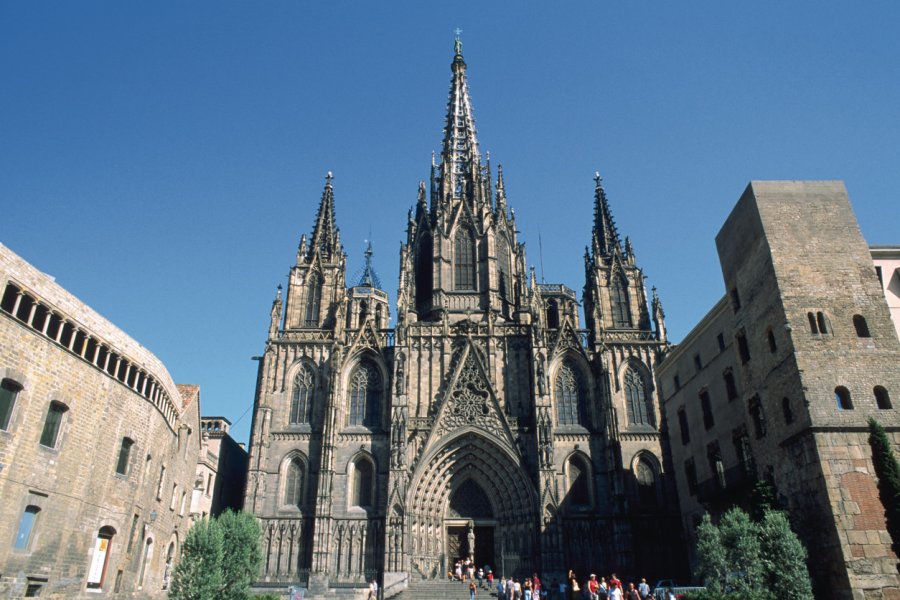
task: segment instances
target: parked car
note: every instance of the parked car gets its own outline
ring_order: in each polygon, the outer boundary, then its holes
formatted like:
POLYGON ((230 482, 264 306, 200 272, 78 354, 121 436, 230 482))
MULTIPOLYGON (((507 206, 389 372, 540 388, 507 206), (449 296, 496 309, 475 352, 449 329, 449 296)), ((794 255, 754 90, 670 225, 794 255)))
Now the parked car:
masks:
POLYGON ((706 587, 700 586, 693 586, 677 582, 673 579, 659 579, 653 589, 653 595, 658 600, 668 600, 667 595, 670 589, 675 595, 676 599, 682 598, 686 595, 693 592, 704 591, 706 587))

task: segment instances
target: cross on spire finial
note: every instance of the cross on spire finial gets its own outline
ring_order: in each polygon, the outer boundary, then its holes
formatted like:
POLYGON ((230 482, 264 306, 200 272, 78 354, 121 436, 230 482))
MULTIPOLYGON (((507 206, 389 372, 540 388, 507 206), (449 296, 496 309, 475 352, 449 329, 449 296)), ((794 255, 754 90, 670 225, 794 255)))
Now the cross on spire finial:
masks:
POLYGON ((602 180, 602 178, 599 173, 599 171, 595 171, 595 174, 594 179, 597 185, 599 185, 602 180))
POLYGON ((462 44, 460 37, 462 30, 458 27, 454 30, 455 36, 454 48, 456 56, 461 56, 462 44))

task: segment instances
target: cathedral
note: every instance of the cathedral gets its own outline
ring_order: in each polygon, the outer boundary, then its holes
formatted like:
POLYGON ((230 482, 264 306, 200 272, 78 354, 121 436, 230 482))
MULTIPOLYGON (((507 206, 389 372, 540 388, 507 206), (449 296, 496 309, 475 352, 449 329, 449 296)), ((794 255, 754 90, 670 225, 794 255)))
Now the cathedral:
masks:
POLYGON ((265 351, 259 362, 245 507, 261 519, 265 560, 259 586, 308 585, 311 592, 357 587, 374 578, 388 587, 392 582, 444 578, 457 560, 468 557, 502 575, 562 575, 571 567, 581 576, 594 569, 649 576, 681 574, 686 568, 673 550, 684 545, 654 371, 668 347, 663 308, 654 290, 648 293, 629 238, 619 236, 599 174, 594 179, 594 225, 584 256, 585 275, 581 307, 576 292, 566 285, 538 283, 517 237, 516 217, 505 191, 502 166, 493 171, 480 154, 461 43, 456 40, 441 157, 432 160, 429 183, 419 183, 417 199, 407 218, 407 238, 401 249, 395 328, 389 328, 390 300, 371 267, 371 248, 361 278, 348 283, 337 218, 339 204, 332 175, 327 176, 311 235, 302 235, 284 295, 280 285, 272 307, 265 351))

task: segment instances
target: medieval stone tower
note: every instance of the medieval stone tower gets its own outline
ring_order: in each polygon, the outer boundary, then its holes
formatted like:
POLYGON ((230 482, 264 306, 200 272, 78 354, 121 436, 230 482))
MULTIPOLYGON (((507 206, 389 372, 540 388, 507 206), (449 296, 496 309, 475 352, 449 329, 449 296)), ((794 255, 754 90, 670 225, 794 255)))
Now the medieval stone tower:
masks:
POLYGON ((505 192, 502 167, 494 174, 480 155, 461 45, 457 39, 440 161, 432 160, 430 184, 420 183, 416 205, 408 215, 407 242, 401 247, 395 330, 388 329, 388 300, 368 266, 356 288, 345 286, 345 256, 336 226, 333 181, 329 173, 311 237, 302 237, 284 301, 279 286, 257 384, 246 507, 264 522, 266 561, 261 581, 288 585, 308 581, 312 590, 352 586, 374 577, 441 578, 459 557, 474 555, 477 565, 490 564, 496 574, 561 573, 566 569, 607 569, 651 575, 677 569, 665 551, 678 541, 678 511, 667 463, 654 371, 667 345, 662 307, 654 292, 650 309, 642 275, 629 240, 620 240, 599 175, 595 178, 593 238, 585 256, 584 312, 587 329, 581 329, 576 292, 562 284, 538 284, 529 269, 505 192))

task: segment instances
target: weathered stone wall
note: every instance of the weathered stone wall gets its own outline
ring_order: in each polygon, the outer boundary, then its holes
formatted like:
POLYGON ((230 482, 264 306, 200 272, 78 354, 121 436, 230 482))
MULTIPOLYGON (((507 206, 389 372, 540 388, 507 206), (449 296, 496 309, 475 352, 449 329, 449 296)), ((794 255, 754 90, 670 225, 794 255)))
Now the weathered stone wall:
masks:
POLYGON ((896 559, 887 540, 883 509, 873 491, 871 453, 866 440, 866 420, 872 416, 897 434, 900 420, 895 408, 877 405, 873 388, 881 386, 894 398, 900 390, 900 346, 870 257, 841 182, 752 182, 716 237, 727 292, 725 297, 666 360, 658 372, 666 397, 664 404, 677 472, 683 517, 690 532, 704 510, 720 512, 732 504, 747 504, 741 493, 754 478, 771 480, 810 554, 809 563, 817 596, 839 598, 887 597, 897 593, 896 559), (739 398, 716 405, 723 369, 734 372, 739 398), (748 433, 753 469, 744 469, 734 433, 740 429, 748 433), (714 426, 705 428, 698 397, 705 388, 714 402, 714 426), (679 411, 684 406, 692 440, 687 444, 680 444, 679 411), (722 474, 717 474, 708 447, 717 441, 721 450, 722 474), (699 481, 692 493, 684 466, 693 459, 699 481), (853 402, 841 408, 834 395, 838 386, 847 388, 853 402), (725 347, 707 364, 705 357, 721 333, 725 347), (854 315, 866 317, 868 337, 854 326, 854 315))
POLYGON ((150 353, 9 250, 0 245, 0 286, 9 282, 107 344, 132 363, 139 364, 161 384, 178 404, 169 417, 138 391, 6 311, 0 311, 0 379, 9 379, 20 387, 7 430, 0 432, 0 536, 7 542, 0 545, 0 596, 24 596, 28 585, 41 585, 41 597, 86 597, 88 573, 94 559, 96 538, 102 527, 112 535, 102 590, 110 594, 132 597, 164 597, 166 579, 180 553, 180 544, 190 524, 186 506, 194 482, 199 439, 196 407, 185 407, 167 372, 150 353), (39 443, 50 403, 55 401, 67 406, 54 447, 39 443), (14 541, 27 506, 39 508, 26 548, 16 548, 14 541), (124 437, 134 440, 125 474, 116 473, 121 444, 124 437), (159 471, 166 466, 161 485, 159 471))

